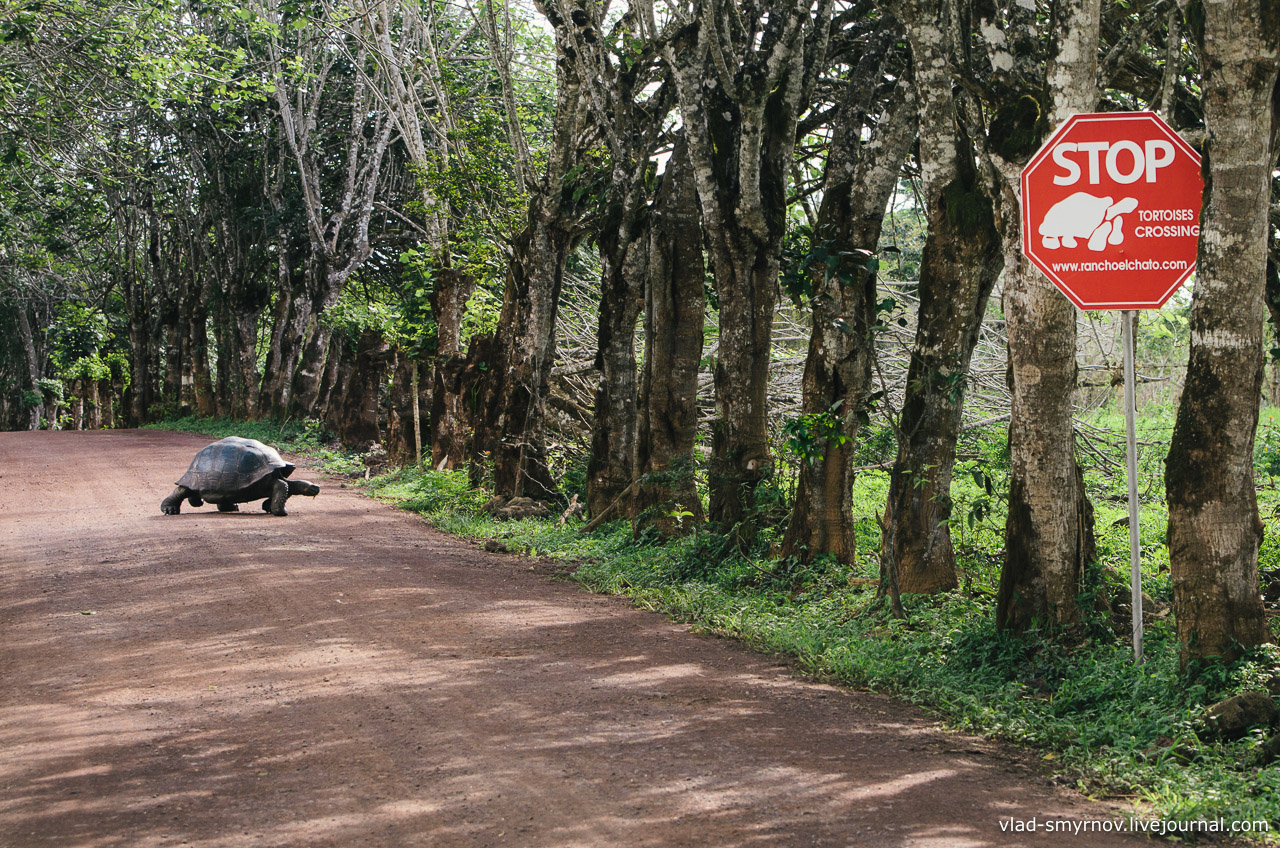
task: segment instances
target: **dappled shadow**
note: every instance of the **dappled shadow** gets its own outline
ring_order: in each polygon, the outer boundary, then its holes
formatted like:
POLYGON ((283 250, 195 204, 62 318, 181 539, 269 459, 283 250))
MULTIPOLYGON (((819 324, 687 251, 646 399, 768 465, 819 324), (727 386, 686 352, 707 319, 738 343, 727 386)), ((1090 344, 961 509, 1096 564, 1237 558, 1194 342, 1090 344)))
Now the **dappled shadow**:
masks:
MULTIPOLYGON (((12 514, 0 495, 4 552, 0 570, 0 846, 378 846, 965 845, 1064 844, 1061 835, 1018 840, 999 829, 1003 817, 1096 817, 1107 813, 1056 794, 1015 759, 994 756, 979 742, 938 731, 916 711, 887 699, 794 679, 778 663, 565 585, 545 583, 516 558, 501 560, 438 536, 413 519, 336 490, 302 521, 247 522, 227 514, 176 521, 104 506, 50 522, 12 514)), ((19 462, 6 440, 0 438, 0 463, 19 462)), ((1077 844, 1110 844, 1096 835, 1077 844)))

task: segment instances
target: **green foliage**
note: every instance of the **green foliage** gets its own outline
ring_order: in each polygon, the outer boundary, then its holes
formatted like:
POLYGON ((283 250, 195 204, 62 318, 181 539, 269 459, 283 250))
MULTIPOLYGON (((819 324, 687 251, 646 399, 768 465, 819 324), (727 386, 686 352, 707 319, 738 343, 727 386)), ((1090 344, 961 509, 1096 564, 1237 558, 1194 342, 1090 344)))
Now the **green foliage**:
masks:
POLYGON ((845 444, 851 439, 843 430, 842 418, 838 413, 841 402, 837 402, 827 411, 820 413, 808 413, 786 420, 783 425, 783 434, 786 438, 786 448, 798 457, 803 464, 810 465, 823 461, 825 450, 845 444))
POLYGON ((460 338, 464 343, 473 336, 493 333, 498 328, 502 304, 501 299, 486 288, 477 288, 467 300, 461 323, 460 338))
POLYGON ((102 358, 96 354, 81 357, 60 371, 60 376, 65 380, 71 380, 83 378, 97 381, 111 378, 111 368, 102 358))
POLYGON ((64 386, 61 380, 52 378, 40 378, 36 384, 43 400, 59 403, 64 399, 64 386))
POLYGON ((1276 484, 1275 478, 1280 475, 1280 427, 1272 416, 1264 416, 1260 421, 1255 440, 1254 453, 1254 464, 1257 471, 1267 477, 1269 485, 1274 488, 1276 484))
POLYGON ((484 491, 472 487, 465 471, 446 471, 422 473, 409 468, 381 476, 370 482, 369 487, 370 492, 381 498, 394 501, 403 508, 428 515, 453 512, 478 511, 485 503, 487 496, 484 491))
POLYGON ((927 222, 919 206, 914 203, 909 184, 904 181, 900 186, 894 204, 885 220, 878 251, 892 253, 892 262, 887 257, 881 268, 881 278, 902 282, 914 282, 919 280, 919 271, 927 230, 927 222))
POLYGON ((389 302, 385 294, 356 286, 347 286, 343 291, 337 303, 323 313, 320 320, 341 334, 353 340, 358 338, 365 330, 372 330, 388 340, 396 337, 402 330, 403 315, 398 304, 389 302))
MULTIPOLYGON (((874 275, 880 267, 880 259, 868 250, 840 251, 832 241, 818 241, 811 227, 806 224, 799 224, 789 228, 784 237, 779 282, 782 290, 797 308, 803 308, 815 294, 815 275, 821 272, 818 288, 825 287, 834 278, 843 286, 855 285, 868 274, 874 275)), ((885 251, 894 252, 897 248, 885 247, 885 251)))
POLYGON ((83 360, 98 360, 98 354, 111 337, 108 327, 108 318, 100 309, 75 301, 66 301, 57 305, 55 321, 48 330, 52 359, 56 369, 65 376, 82 376, 85 368, 91 369, 95 366, 76 366, 83 360))
POLYGON ((122 386, 127 388, 131 382, 131 369, 129 361, 125 354, 116 352, 108 354, 103 360, 109 371, 111 379, 120 382, 122 386))

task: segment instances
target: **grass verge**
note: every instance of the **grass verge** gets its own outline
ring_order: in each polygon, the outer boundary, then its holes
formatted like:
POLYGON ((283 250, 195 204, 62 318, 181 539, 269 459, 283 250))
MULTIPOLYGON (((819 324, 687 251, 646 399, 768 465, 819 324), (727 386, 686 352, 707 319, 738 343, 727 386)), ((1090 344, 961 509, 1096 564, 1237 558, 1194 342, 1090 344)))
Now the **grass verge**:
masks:
MULTIPOLYGON (((516 552, 563 561, 574 579, 593 591, 628 595, 638 605, 746 643, 759 650, 790 655, 808 674, 893 694, 927 708, 954 727, 1028 745, 1052 768, 1087 794, 1126 801, 1143 814, 1174 821, 1268 822, 1273 835, 1280 831, 1280 765, 1257 765, 1265 734, 1260 730, 1234 743, 1210 740, 1200 719, 1207 705, 1239 692, 1263 689, 1280 667, 1280 650, 1269 645, 1234 664, 1179 669, 1177 637, 1169 617, 1147 625, 1145 664, 1134 666, 1124 622, 1098 617, 1088 623, 1088 636, 1068 642, 1048 632, 1008 638, 994 632, 994 590, 999 578, 1002 512, 990 503, 954 528, 964 586, 948 595, 906 597, 907 621, 894 620, 874 599, 874 515, 883 502, 884 475, 863 474, 857 486, 865 507, 857 522, 864 559, 853 569, 825 562, 806 566, 739 549, 730 540, 704 531, 668 544, 634 537, 625 521, 606 525, 591 534, 579 533, 580 521, 561 525, 555 519, 500 522, 480 513, 487 495, 470 487, 464 474, 400 469, 360 483, 370 495, 421 514, 438 529, 465 538, 496 541, 516 552)), ((357 475, 363 463, 325 447, 315 429, 189 420, 157 425, 215 435, 248 435, 315 458, 328 471, 357 475)), ((1120 594, 1113 572, 1127 572, 1127 528, 1115 523, 1125 512, 1112 494, 1116 481, 1094 468, 1101 566, 1096 591, 1120 594)), ((1171 591, 1162 541, 1163 505, 1148 498, 1143 507, 1144 563, 1148 593, 1167 603, 1171 591)), ((957 474, 953 495, 960 516, 988 490, 978 475, 957 474)), ((1280 558, 1270 533, 1263 545, 1264 558, 1280 558)), ((1262 841, 1280 842, 1276 836, 1253 834, 1262 841)))

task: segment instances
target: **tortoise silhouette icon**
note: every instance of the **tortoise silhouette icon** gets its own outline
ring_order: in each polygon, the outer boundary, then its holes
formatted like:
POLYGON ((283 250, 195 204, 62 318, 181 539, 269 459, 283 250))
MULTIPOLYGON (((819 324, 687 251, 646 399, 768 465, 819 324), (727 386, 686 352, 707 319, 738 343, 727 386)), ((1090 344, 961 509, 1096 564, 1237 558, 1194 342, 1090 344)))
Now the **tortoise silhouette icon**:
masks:
POLYGON ((1115 203, 1111 196, 1096 197, 1086 192, 1077 192, 1050 207, 1038 229, 1045 249, 1075 248, 1079 240, 1086 240, 1090 250, 1097 252, 1104 250, 1109 245, 1119 245, 1124 241, 1123 215, 1133 211, 1139 203, 1135 198, 1127 197, 1115 203))

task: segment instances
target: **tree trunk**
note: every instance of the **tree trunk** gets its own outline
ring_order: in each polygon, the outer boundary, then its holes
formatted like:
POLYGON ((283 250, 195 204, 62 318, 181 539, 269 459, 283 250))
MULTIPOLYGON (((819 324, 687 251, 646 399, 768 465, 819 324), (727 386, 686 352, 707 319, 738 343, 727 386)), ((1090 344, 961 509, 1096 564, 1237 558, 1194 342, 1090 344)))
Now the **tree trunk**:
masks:
POLYGON ((201 416, 213 416, 216 412, 216 401, 208 357, 207 303, 202 297, 192 311, 187 331, 191 371, 193 379, 193 391, 196 413, 201 416))
MULTIPOLYGON (((621 220, 633 199, 629 198, 618 203, 621 208, 603 222, 600 244, 602 264, 602 292, 596 361, 601 377, 596 394, 586 485, 588 513, 593 516, 610 507, 632 484, 634 472, 637 380, 635 350, 636 322, 643 304, 644 280, 647 262, 648 228, 638 215, 631 215, 632 220, 621 220)), ((629 507, 620 510, 619 517, 629 513, 629 507)), ((640 186, 632 186, 630 191, 641 192, 640 186)))
POLYGON ((997 629, 1020 632, 1037 623, 1069 626, 1079 622, 1078 601, 1085 569, 1094 552, 1092 509, 1084 490, 1082 474, 1075 459, 1074 402, 1076 383, 1076 308, 1020 252, 1020 229, 1013 228, 1018 246, 1006 245, 1007 268, 1004 291, 1011 396, 1009 505, 1006 523, 1006 547, 997 600, 997 629))
MULTIPOLYGON (((308 44, 298 56, 282 57, 280 42, 271 38, 266 44, 281 132, 298 174, 308 235, 307 292, 313 326, 291 378, 288 414, 301 420, 316 410, 331 331, 318 318, 338 301, 347 280, 371 256, 370 225, 388 147, 397 120, 378 104, 373 82, 366 74, 370 59, 368 42, 357 38, 358 49, 347 60, 360 70, 349 89, 324 84, 340 53, 308 44), (327 99, 338 114, 351 116, 342 155, 336 157, 324 147, 314 125, 316 111, 327 99), (295 74, 284 69, 294 61, 314 74, 295 74), (350 96, 341 103, 331 103, 340 94, 350 96)), ((282 202, 275 195, 272 206, 282 202)), ((281 266, 278 277, 288 270, 281 266)), ((278 195, 278 185, 270 189, 278 195)))
POLYGON ((84 430, 85 412, 83 381, 77 378, 69 388, 75 394, 70 397, 70 408, 69 412, 70 422, 69 429, 77 431, 84 430))
POLYGON ((289 390, 288 414, 299 420, 312 416, 317 410, 325 411, 318 403, 321 393, 327 355, 333 331, 326 325, 318 320, 327 304, 315 304, 312 310, 313 317, 306 340, 302 345, 289 390))
MULTIPOLYGON (((1037 149, 1042 138, 1075 113, 1094 111, 1099 97, 1097 51, 1100 35, 1100 3, 1096 0, 1075 0, 1061 4, 1054 22, 1053 53, 1045 67, 1044 79, 1051 103, 1046 119, 1025 130, 1034 135, 1014 149, 1006 136, 992 140, 999 149, 998 168, 1004 184, 999 220, 1003 234, 1006 272, 1003 287, 1008 346, 1011 417, 1009 432, 1011 464, 1005 557, 997 600, 997 628, 1020 632, 1038 622, 1070 627, 1079 621, 1078 599, 1086 566, 1094 554, 1092 511, 1075 457, 1074 404, 1077 381, 1076 354, 1076 308, 1023 254, 1020 206, 1020 171, 1037 149)), ((1019 108, 1013 101, 1006 108, 1019 108)))
POLYGON ((991 203, 980 182, 954 98, 950 64, 951 4, 905 2, 900 13, 912 47, 920 111, 919 148, 928 231, 920 266, 918 326, 908 369, 907 388, 898 428, 898 452, 892 472, 884 520, 885 535, 882 552, 883 585, 891 591, 923 593, 954 588, 957 584, 949 525, 951 514, 950 487, 968 369, 989 294, 1001 268, 1002 256, 991 203))
MULTIPOLYGON (((148 293, 143 270, 137 261, 134 244, 130 241, 125 244, 126 259, 123 277, 125 299, 129 316, 129 350, 131 379, 128 391, 127 424, 136 427, 146 422, 148 411, 152 401, 150 359, 148 347, 149 334, 152 328, 148 313, 148 293)), ((158 236, 152 229, 150 250, 158 250, 158 236)))
MULTIPOLYGON (((42 394, 39 383, 40 371, 34 338, 26 306, 20 302, 13 307, 24 357, 23 376, 27 379, 25 389, 35 394, 42 394)), ((40 426, 42 403, 38 402, 29 406, 26 414, 28 430, 38 430, 40 426)))
POLYGON ((806 58, 815 68, 823 58, 830 5, 820 4, 816 14, 793 4, 762 4, 751 27, 742 29, 741 9, 711 2, 697 5, 697 33, 666 48, 667 61, 673 72, 696 184, 719 304, 720 354, 715 364, 716 418, 712 426, 709 518, 725 531, 737 526, 745 539, 755 535, 753 508, 757 486, 772 473, 773 460, 768 450, 767 387, 782 240, 785 232, 787 182, 791 167, 799 112, 807 98, 806 58), (733 55, 736 73, 725 66, 724 55, 733 55), (814 41, 806 44, 806 24, 814 41))
MULTIPOLYGON (((354 344, 343 333, 332 334, 326 353, 319 393, 321 398, 333 397, 342 398, 347 391, 355 359, 354 344)), ((342 403, 319 403, 317 417, 323 421, 331 432, 341 438, 342 420, 342 403)))
POLYGON ((1170 564, 1183 662, 1214 656, 1233 660, 1244 649, 1270 640, 1259 589, 1258 552, 1263 530, 1258 514, 1253 473, 1253 453, 1264 361, 1265 283, 1272 156, 1270 141, 1271 101, 1280 62, 1280 4, 1239 0, 1205 0, 1202 32, 1197 32, 1204 76, 1202 86, 1206 128, 1205 189, 1195 287, 1190 316, 1191 345, 1187 373, 1166 465, 1170 564))
MULTIPOLYGON (((847 565, 853 562, 856 548, 852 508, 854 475, 852 457, 857 434, 868 413, 874 354, 874 326, 877 316, 876 275, 866 267, 849 267, 848 260, 834 273, 822 262, 807 270, 813 276, 813 329, 804 371, 802 413, 814 416, 837 415, 840 438, 818 437, 819 458, 802 459, 794 506, 780 553, 807 561, 826 554, 847 565)), ((877 248, 886 206, 916 134, 917 109, 910 81, 901 81, 872 138, 865 144, 861 137, 890 43, 873 44, 848 84, 841 106, 824 177, 824 190, 815 228, 815 240, 833 255, 859 254, 866 259, 877 248)), ((884 30, 898 32, 898 26, 887 26, 884 30)))
POLYGON ((257 309, 230 309, 229 313, 230 323, 228 328, 231 352, 229 359, 233 370, 229 376, 231 409, 232 417, 243 420, 256 418, 258 411, 259 379, 256 348, 258 315, 257 309))
POLYGON ((431 296, 431 306, 437 322, 437 349, 433 364, 431 385, 430 432, 432 467, 444 469, 460 468, 465 464, 470 451, 472 418, 460 393, 462 389, 458 379, 465 358, 461 351, 460 331, 467 300, 474 289, 474 280, 451 268, 440 268, 437 272, 436 284, 431 296))
POLYGON ((379 421, 381 406, 381 389, 385 382, 392 349, 377 331, 366 329, 354 344, 354 355, 351 368, 344 381, 341 395, 330 397, 329 406, 341 410, 337 431, 344 445, 352 450, 363 452, 381 440, 379 421))
POLYGON ((289 413, 292 382, 297 366, 311 314, 309 301, 302 292, 302 286, 278 289, 276 306, 274 310, 272 338, 262 388, 261 408, 267 416, 276 419, 284 419, 289 413))
POLYGON ((491 343, 480 341, 473 351, 484 352, 489 372, 483 381, 484 394, 478 398, 472 456, 472 474, 485 460, 492 462, 494 493, 507 496, 554 497, 558 490, 547 463, 543 430, 546 401, 555 347, 555 324, 565 261, 580 235, 579 224, 583 198, 579 187, 586 175, 575 176, 594 137, 587 124, 586 104, 565 21, 548 5, 541 6, 557 29, 557 64, 556 111, 544 178, 530 197, 526 225, 513 241, 497 338, 491 343))
POLYGON ((200 310, 198 302, 198 289, 189 286, 183 297, 178 329, 178 344, 180 351, 179 392, 179 404, 182 415, 190 415, 197 407, 196 393, 197 369, 198 365, 197 360, 201 353, 195 346, 192 331, 195 323, 194 314, 200 310))
POLYGON ((543 429, 546 400, 555 345, 555 321, 565 262, 573 241, 558 201, 561 190, 556 180, 551 190, 555 199, 539 193, 530 203, 530 223, 517 237, 513 245, 497 339, 488 365, 490 372, 483 401, 479 405, 473 452, 492 461, 494 493, 510 496, 526 496, 538 499, 556 496, 557 487, 546 460, 543 429))
MULTIPOLYGON (((176 413, 180 411, 182 387, 182 334, 183 327, 181 298, 174 292, 169 292, 167 298, 169 302, 160 317, 163 338, 162 347, 163 376, 162 381, 162 401, 167 409, 176 413)), ((170 274, 169 285, 174 282, 170 274)))
POLYGON ((102 419, 97 381, 90 376, 83 376, 80 381, 81 386, 80 390, 85 406, 85 415, 84 428, 98 430, 102 429, 102 419))
POLYGON ((115 429, 115 396, 113 380, 108 379, 99 381, 98 396, 101 400, 101 429, 115 429))
POLYGON ((697 428, 697 378, 704 340, 705 276, 698 202, 684 138, 679 138, 658 190, 649 231, 644 320, 644 358, 638 407, 635 468, 642 481, 631 502, 632 525, 637 535, 650 526, 665 538, 681 534, 705 519, 695 483, 693 451, 697 428))
POLYGON ((420 445, 420 433, 416 432, 416 425, 425 411, 431 408, 430 395, 419 386, 415 414, 415 397, 414 390, 422 381, 415 379, 415 369, 420 369, 419 365, 408 351, 401 349, 396 351, 394 368, 390 391, 390 409, 387 434, 384 439, 384 445, 391 460, 402 465, 408 465, 415 462, 420 445))

